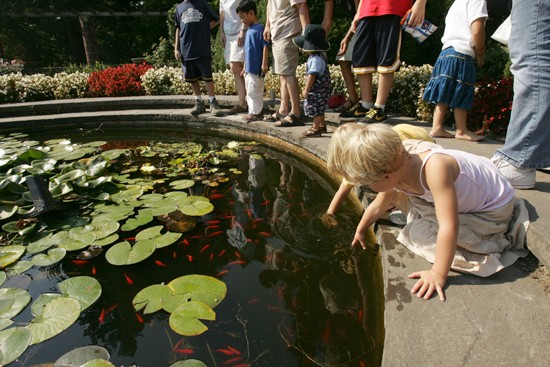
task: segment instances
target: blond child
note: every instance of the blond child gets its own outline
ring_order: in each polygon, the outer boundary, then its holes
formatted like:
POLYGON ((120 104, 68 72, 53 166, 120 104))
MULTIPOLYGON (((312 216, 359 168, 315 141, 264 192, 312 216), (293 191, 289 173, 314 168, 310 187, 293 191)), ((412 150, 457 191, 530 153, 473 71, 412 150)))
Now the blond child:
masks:
POLYGON ((352 244, 366 248, 365 235, 367 230, 383 213, 399 192, 407 195, 407 223, 398 238, 407 248, 433 263, 431 269, 412 273, 408 277, 418 279, 410 291, 418 296, 428 300, 436 291, 441 301, 445 300, 444 289, 450 269, 482 276, 488 276, 514 263, 516 259, 527 254, 524 244, 525 227, 512 225, 515 205, 521 217, 527 212, 523 201, 515 199, 513 188, 488 159, 461 151, 445 149, 423 144, 412 145, 411 151, 407 151, 398 134, 389 126, 382 124, 359 125, 347 124, 336 129, 329 145, 327 165, 330 172, 343 175, 350 183, 364 185, 379 193, 375 199, 366 209, 357 228, 352 244), (508 228, 513 228, 517 233, 511 233, 508 228))

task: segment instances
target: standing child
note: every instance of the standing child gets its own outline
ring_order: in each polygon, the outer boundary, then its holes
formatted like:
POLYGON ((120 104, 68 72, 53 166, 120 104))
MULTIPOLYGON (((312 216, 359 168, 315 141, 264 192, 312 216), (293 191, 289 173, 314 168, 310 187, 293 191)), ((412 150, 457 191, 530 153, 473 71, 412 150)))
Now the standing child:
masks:
POLYGON ((195 116, 205 112, 205 105, 202 100, 199 80, 203 80, 206 84, 206 88, 209 98, 210 112, 217 116, 223 115, 216 99, 212 74, 212 62, 210 36, 210 30, 217 25, 219 17, 213 10, 209 3, 204 0, 186 0, 177 5, 174 18, 175 30, 175 36, 174 53, 177 60, 181 60, 185 81, 190 82, 195 100, 195 106, 190 113, 195 116))
POLYGON ((320 25, 310 24, 306 26, 302 35, 296 37, 292 40, 302 51, 309 54, 306 64, 306 80, 302 96, 304 100, 304 111, 306 115, 313 118, 313 127, 307 130, 303 134, 304 137, 320 137, 322 133, 327 131, 325 123, 325 112, 331 93, 331 80, 325 52, 330 48, 324 29, 320 25))
POLYGON ((430 134, 437 138, 454 138, 476 142, 480 141, 484 138, 467 129, 467 115, 472 106, 474 97, 474 86, 476 79, 476 61, 479 66, 484 64, 486 38, 484 26, 488 15, 487 11, 486 0, 455 0, 451 6, 446 17, 444 34, 442 38, 443 48, 434 66, 431 78, 424 92, 423 100, 436 104, 434 112, 432 128, 430 134), (456 125, 456 135, 452 134, 443 129, 444 118, 448 108, 453 108, 456 125))
POLYGON ((421 143, 407 152, 397 132, 385 124, 372 124, 364 126, 357 124, 346 124, 335 130, 329 146, 327 163, 329 171, 343 175, 350 183, 366 185, 378 194, 375 200, 367 207, 357 228, 352 245, 359 244, 366 249, 365 232, 383 214, 399 192, 408 197, 407 208, 403 208, 407 214, 407 223, 398 238, 407 248, 433 263, 431 269, 410 274, 409 278, 420 278, 410 291, 427 300, 437 291, 441 300, 445 299, 443 291, 450 269, 486 277, 514 263, 517 258, 526 256, 528 252, 524 247, 525 232, 528 221, 527 210, 523 201, 514 197, 514 189, 493 164, 486 158, 461 151, 434 147, 430 143, 426 148, 421 143))
POLYGON ((245 53, 244 74, 247 98, 248 110, 248 114, 243 117, 246 122, 258 121, 263 119, 262 111, 263 107, 264 83, 264 76, 268 69, 268 48, 271 43, 263 39, 264 26, 258 22, 257 15, 257 6, 254 0, 242 0, 236 9, 238 15, 242 22, 248 29, 245 38, 245 53))

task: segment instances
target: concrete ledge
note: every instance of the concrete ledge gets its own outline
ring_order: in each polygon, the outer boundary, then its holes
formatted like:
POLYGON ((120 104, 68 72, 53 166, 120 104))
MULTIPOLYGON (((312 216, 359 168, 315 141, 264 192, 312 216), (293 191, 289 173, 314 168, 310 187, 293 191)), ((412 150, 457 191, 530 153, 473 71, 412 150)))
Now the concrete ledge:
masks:
MULTIPOLYGON (((538 277, 535 258, 520 262, 488 278, 454 274, 450 277, 446 289, 447 301, 443 303, 435 299, 428 301, 418 299, 409 292, 414 282, 406 277, 409 273, 429 267, 427 262, 411 253, 396 241, 397 228, 381 222, 376 233, 381 246, 384 277, 385 308, 384 313, 385 333, 383 366, 550 366, 550 349, 547 344, 550 339, 550 295, 545 290, 538 277)), ((189 115, 189 98, 172 97, 147 97, 124 101, 115 101, 96 99, 88 102, 93 105, 83 106, 88 100, 65 101, 55 108, 55 102, 44 103, 43 111, 58 111, 55 115, 7 117, 2 113, 9 110, 0 105, 0 132, 40 128, 46 124, 61 129, 71 126, 81 129, 94 129, 107 122, 123 127, 139 125, 153 130, 166 124, 184 129, 188 127, 210 130, 214 133, 238 136, 244 131, 259 135, 272 146, 282 151, 313 152, 312 162, 323 165, 331 133, 321 138, 304 139, 300 136, 305 127, 276 128, 270 123, 260 122, 246 123, 238 116, 218 118, 205 114, 196 119, 189 115), (187 101, 181 107, 170 105, 175 100, 187 101), (100 110, 123 105, 133 109, 117 108, 107 111, 100 110), (89 112, 76 113, 78 107, 89 112)), ((550 266, 550 175, 537 172, 537 190, 517 191, 518 195, 527 201, 532 223, 527 236, 528 246, 541 262, 550 266)), ((478 144, 449 139, 441 139, 437 142, 448 148, 464 150, 490 157, 501 144, 488 140, 478 144)), ((406 122, 426 126, 409 119, 394 116, 388 123, 406 122)), ((235 97, 219 97, 221 104, 227 106, 235 104, 235 97)), ((337 125, 336 115, 328 113, 327 118, 330 124, 337 125)), ((18 105, 11 108, 22 111, 36 107, 18 105)), ((336 186, 334 178, 326 177, 329 181, 336 186)))

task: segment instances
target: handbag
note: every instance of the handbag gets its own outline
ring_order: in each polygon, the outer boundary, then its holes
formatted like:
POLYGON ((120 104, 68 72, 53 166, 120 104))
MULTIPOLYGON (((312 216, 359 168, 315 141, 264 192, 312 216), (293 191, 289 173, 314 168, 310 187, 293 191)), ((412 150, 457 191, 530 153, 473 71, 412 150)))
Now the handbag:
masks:
POLYGON ((507 46, 508 46, 508 43, 511 31, 511 18, 509 15, 504 21, 496 30, 491 37, 493 39, 507 46))

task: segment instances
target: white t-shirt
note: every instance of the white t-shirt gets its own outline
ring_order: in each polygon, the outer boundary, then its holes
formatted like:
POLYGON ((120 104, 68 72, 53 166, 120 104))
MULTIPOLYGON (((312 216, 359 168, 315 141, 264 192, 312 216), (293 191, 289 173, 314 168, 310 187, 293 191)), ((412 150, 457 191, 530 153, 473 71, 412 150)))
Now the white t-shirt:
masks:
POLYGON ((236 11, 236 10, 241 0, 220 0, 219 8, 219 12, 224 14, 224 18, 223 29, 225 34, 232 35, 240 33, 241 21, 236 11))
POLYGON ((298 9, 295 5, 302 3, 306 3, 306 0, 269 0, 267 6, 270 25, 271 37, 272 42, 276 42, 296 35, 302 31, 302 26, 300 21, 298 9))
POLYGON ((441 40, 443 44, 443 50, 452 46, 456 51, 465 54, 475 57, 472 40, 471 25, 476 19, 488 17, 486 0, 455 0, 448 12, 445 21, 445 27, 444 34, 441 40))

